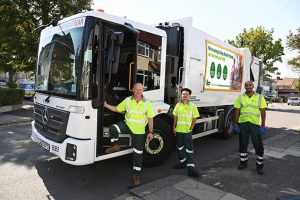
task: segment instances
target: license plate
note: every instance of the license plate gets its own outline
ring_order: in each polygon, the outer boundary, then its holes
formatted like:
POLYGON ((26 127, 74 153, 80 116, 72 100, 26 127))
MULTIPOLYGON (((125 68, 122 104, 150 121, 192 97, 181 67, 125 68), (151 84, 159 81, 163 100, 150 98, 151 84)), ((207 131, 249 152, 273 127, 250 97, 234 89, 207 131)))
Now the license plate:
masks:
POLYGON ((36 135, 35 137, 36 143, 48 151, 50 150, 50 145, 37 137, 36 135))

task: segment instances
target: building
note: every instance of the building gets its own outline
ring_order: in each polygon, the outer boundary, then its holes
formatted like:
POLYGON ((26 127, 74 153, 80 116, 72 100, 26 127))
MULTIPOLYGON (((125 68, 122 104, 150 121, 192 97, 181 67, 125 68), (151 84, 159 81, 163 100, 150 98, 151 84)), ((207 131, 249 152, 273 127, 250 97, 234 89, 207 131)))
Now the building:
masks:
POLYGON ((299 80, 299 78, 285 78, 283 79, 277 79, 273 80, 276 81, 276 91, 278 92, 278 96, 284 97, 287 98, 291 96, 299 96, 300 98, 300 94, 297 93, 296 89, 295 89, 297 84, 299 80))

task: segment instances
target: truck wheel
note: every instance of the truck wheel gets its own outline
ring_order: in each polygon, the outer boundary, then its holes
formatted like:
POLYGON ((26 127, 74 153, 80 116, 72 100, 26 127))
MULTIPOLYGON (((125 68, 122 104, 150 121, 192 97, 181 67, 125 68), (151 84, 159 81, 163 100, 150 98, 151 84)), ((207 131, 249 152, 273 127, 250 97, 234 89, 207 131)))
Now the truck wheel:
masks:
POLYGON ((163 162, 170 155, 172 150, 173 150, 174 146, 175 137, 173 135, 171 127, 167 122, 161 119, 157 118, 158 119, 154 119, 154 127, 153 132, 154 138, 149 142, 145 142, 145 148, 144 153, 143 164, 146 166, 152 166, 157 165, 163 162))
POLYGON ((234 110, 231 106, 231 108, 225 110, 225 114, 224 129, 223 133, 221 133, 221 137, 225 139, 227 139, 231 137, 234 133, 234 110))

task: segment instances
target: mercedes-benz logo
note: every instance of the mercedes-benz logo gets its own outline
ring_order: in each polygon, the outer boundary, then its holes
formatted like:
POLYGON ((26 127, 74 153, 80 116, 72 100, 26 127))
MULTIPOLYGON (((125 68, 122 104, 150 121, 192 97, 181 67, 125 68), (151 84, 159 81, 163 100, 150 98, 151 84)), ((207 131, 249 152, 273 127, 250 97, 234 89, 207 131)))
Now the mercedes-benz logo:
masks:
POLYGON ((42 113, 42 122, 45 124, 49 123, 48 122, 48 111, 46 106, 42 113))

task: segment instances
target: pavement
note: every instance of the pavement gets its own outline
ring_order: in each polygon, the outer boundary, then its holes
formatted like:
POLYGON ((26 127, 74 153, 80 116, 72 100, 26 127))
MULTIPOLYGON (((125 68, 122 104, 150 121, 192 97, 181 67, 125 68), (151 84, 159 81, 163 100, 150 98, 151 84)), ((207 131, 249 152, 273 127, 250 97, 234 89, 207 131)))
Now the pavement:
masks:
MULTIPOLYGON (((272 199, 283 200, 300 200, 300 134, 299 130, 287 129, 282 129, 279 133, 274 136, 264 140, 265 148, 265 175, 261 176, 255 173, 255 155, 250 143, 248 169, 244 170, 238 170, 237 167, 239 159, 239 153, 232 154, 217 161, 213 164, 209 166, 200 166, 201 178, 195 179, 189 177, 185 175, 185 170, 179 170, 178 175, 173 175, 130 189, 126 193, 114 198, 114 200, 162 200, 193 200, 197 199, 206 200, 243 200, 247 199, 260 200, 272 199)), ((33 105, 26 105, 20 110, 0 114, 0 126, 7 126, 18 123, 30 123, 33 119, 33 105)))
POLYGON ((239 157, 239 153, 230 155, 215 162, 213 165, 200 168, 202 177, 198 179, 193 179, 183 175, 172 175, 130 190, 127 193, 115 198, 114 200, 162 200, 194 200, 198 199, 205 200, 246 200, 244 199, 263 200, 275 199, 282 200, 300 200, 300 132, 293 130, 284 130, 279 134, 264 141, 265 147, 265 175, 261 176, 256 173, 255 161, 256 157, 252 148, 250 148, 248 169, 244 170, 238 170, 237 168, 239 157))

